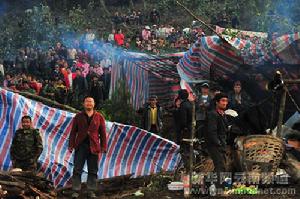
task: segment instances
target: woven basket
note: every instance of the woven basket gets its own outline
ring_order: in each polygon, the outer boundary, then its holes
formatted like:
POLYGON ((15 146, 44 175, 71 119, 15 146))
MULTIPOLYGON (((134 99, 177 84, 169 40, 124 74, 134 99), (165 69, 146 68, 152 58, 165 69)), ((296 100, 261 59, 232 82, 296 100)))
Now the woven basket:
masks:
POLYGON ((284 152, 284 144, 282 139, 267 135, 251 135, 253 136, 248 136, 244 139, 243 144, 242 157, 242 167, 245 172, 267 172, 276 173, 278 167, 283 156, 284 152))

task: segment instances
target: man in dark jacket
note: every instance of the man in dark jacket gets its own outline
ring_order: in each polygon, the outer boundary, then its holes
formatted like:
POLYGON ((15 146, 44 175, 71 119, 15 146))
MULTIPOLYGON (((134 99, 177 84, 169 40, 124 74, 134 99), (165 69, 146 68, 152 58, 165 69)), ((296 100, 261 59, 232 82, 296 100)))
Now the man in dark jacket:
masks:
POLYGON ((206 119, 208 110, 210 106, 211 100, 209 93, 209 87, 208 83, 203 83, 201 86, 201 92, 197 99, 195 104, 196 114, 196 137, 199 137, 197 138, 202 139, 203 137, 203 133, 206 119))
POLYGON ((20 168, 25 171, 36 171, 37 169, 37 161, 39 157, 43 150, 42 139, 40 135, 40 133, 38 129, 34 129, 32 128, 32 124, 31 117, 29 116, 23 116, 21 120, 22 124, 22 128, 17 130, 13 139, 10 151, 11 158, 13 167, 16 168, 20 168))
POLYGON ((88 84, 80 69, 76 69, 76 76, 74 80, 73 81, 72 88, 73 86, 72 91, 74 92, 75 106, 80 109, 81 103, 83 101, 84 97, 86 94, 88 90, 88 84))
POLYGON ((149 98, 149 102, 146 105, 144 109, 143 116, 143 128, 146 130, 156 134, 160 134, 161 133, 162 125, 162 119, 163 115, 162 111, 162 107, 160 107, 157 100, 157 96, 152 96, 149 98))
POLYGON ((215 97, 216 108, 208 113, 206 131, 204 135, 207 150, 214 163, 215 171, 218 172, 226 172, 225 163, 226 138, 226 137, 228 130, 228 122, 225 113, 228 103, 228 96, 222 93, 218 93, 215 97))
POLYGON ((104 86, 104 100, 110 99, 109 98, 110 85, 111 81, 111 73, 109 68, 104 68, 103 71, 104 73, 101 77, 101 81, 103 82, 104 86))
POLYGON ((88 96, 83 99, 84 111, 78 114, 74 117, 72 129, 70 134, 69 147, 69 151, 75 150, 74 162, 74 166, 72 180, 72 188, 74 192, 72 196, 74 198, 78 198, 81 187, 81 176, 84 165, 87 160, 88 167, 88 175, 87 182, 88 198, 96 198, 95 192, 97 189, 96 183, 98 170, 98 153, 106 153, 107 148, 106 133, 105 120, 103 116, 98 112, 94 110, 95 103, 93 98, 88 96))
POLYGON ((104 89, 103 82, 98 80, 100 79, 96 76, 93 76, 89 86, 89 91, 90 95, 94 98, 95 102, 95 106, 97 109, 101 107, 100 106, 103 101, 104 89))
POLYGON ((189 159, 189 152, 190 147, 189 142, 183 142, 182 139, 191 139, 192 131, 193 115, 192 113, 193 107, 192 103, 188 100, 189 94, 187 90, 184 89, 179 91, 179 97, 181 101, 180 108, 179 107, 180 117, 180 121, 178 121, 180 124, 181 140, 180 144, 182 157, 183 159, 184 166, 188 171, 189 169, 189 163, 188 165, 189 159))

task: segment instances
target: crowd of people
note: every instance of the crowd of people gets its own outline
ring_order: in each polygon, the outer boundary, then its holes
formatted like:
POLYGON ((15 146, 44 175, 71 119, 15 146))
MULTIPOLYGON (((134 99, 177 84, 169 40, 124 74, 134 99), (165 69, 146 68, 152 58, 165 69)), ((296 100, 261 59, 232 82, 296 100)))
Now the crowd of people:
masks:
POLYGON ((110 46, 106 48, 105 44, 99 45, 89 41, 92 37, 88 30, 82 43, 75 40, 72 46, 68 47, 59 42, 55 46, 45 50, 30 48, 24 48, 20 49, 14 62, 5 65, 5 76, 1 82, 3 87, 18 91, 23 91, 28 92, 54 100, 62 104, 68 104, 80 109, 82 98, 88 94, 92 95, 96 100, 97 109, 102 101, 108 99, 110 83, 111 64, 110 50, 114 47, 110 46))
MULTIPOLYGON (((225 110, 230 109, 234 110, 238 114, 242 113, 250 107, 252 103, 251 98, 242 89, 242 85, 240 81, 235 81, 231 91, 225 93, 222 88, 216 86, 212 87, 207 83, 202 83, 197 92, 190 93, 186 90, 180 90, 177 97, 174 102, 174 106, 172 110, 173 120, 172 124, 175 135, 175 142, 181 146, 183 160, 185 164, 185 168, 188 168, 189 150, 189 142, 182 141, 190 139, 194 120, 196 124, 195 129, 195 137, 202 142, 209 148, 207 151, 213 160, 216 171, 226 171, 225 166, 225 149, 227 145, 230 122, 225 114, 225 110), (192 103, 195 103, 195 112, 194 119, 192 111, 193 107, 192 103)), ((155 96, 151 96, 148 103, 143 108, 143 128, 149 131, 163 136, 162 131, 165 119, 163 119, 164 113, 158 102, 158 98, 155 96)))
POLYGON ((195 22, 192 23, 190 27, 183 27, 171 25, 171 23, 167 24, 161 23, 161 19, 159 11, 153 9, 148 16, 144 16, 142 12, 138 11, 133 11, 127 15, 116 12, 112 18, 112 21, 114 29, 111 32, 106 39, 106 41, 113 43, 119 46, 122 46, 127 49, 133 49, 144 52, 156 54, 160 54, 162 50, 168 49, 172 49, 174 51, 184 51, 188 49, 197 39, 205 34, 200 25, 195 22), (133 33, 126 30, 127 34, 121 29, 127 26, 135 27, 133 29, 133 33))
POLYGON ((113 29, 111 33, 107 37, 106 41, 119 46, 123 47, 127 49, 136 50, 143 52, 155 54, 160 54, 162 50, 172 49, 172 51, 180 52, 188 50, 195 41, 200 37, 204 36, 205 34, 201 28, 186 28, 182 29, 179 27, 174 28, 173 26, 169 25, 155 25, 155 24, 151 26, 147 25, 139 28, 133 36, 127 36, 123 33, 122 29, 113 29))

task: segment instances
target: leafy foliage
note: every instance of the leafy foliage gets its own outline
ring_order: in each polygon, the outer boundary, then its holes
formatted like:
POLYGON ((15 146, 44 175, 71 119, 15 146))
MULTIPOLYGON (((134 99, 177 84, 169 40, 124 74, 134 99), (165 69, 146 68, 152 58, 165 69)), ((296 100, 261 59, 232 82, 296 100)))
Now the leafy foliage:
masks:
POLYGON ((102 114, 103 112, 107 119, 108 118, 112 121, 118 122, 120 123, 132 125, 136 126, 140 126, 138 122, 140 119, 137 114, 133 108, 131 103, 130 102, 130 94, 128 90, 124 81, 119 81, 117 87, 115 91, 112 95, 111 100, 106 101, 101 110, 102 114))

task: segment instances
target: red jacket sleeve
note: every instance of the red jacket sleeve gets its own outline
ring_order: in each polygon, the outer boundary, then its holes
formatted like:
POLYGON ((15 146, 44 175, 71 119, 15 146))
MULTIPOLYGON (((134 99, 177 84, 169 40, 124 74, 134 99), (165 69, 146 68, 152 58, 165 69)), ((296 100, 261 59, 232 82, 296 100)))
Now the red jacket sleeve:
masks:
POLYGON ((99 117, 101 118, 100 121, 101 119, 100 123, 99 134, 100 139, 101 149, 102 152, 107 151, 107 144, 106 131, 105 120, 103 116, 99 117))
POLYGON ((74 148, 76 136, 77 136, 78 127, 77 114, 73 119, 72 123, 72 127, 69 140, 69 146, 70 148, 74 148))

